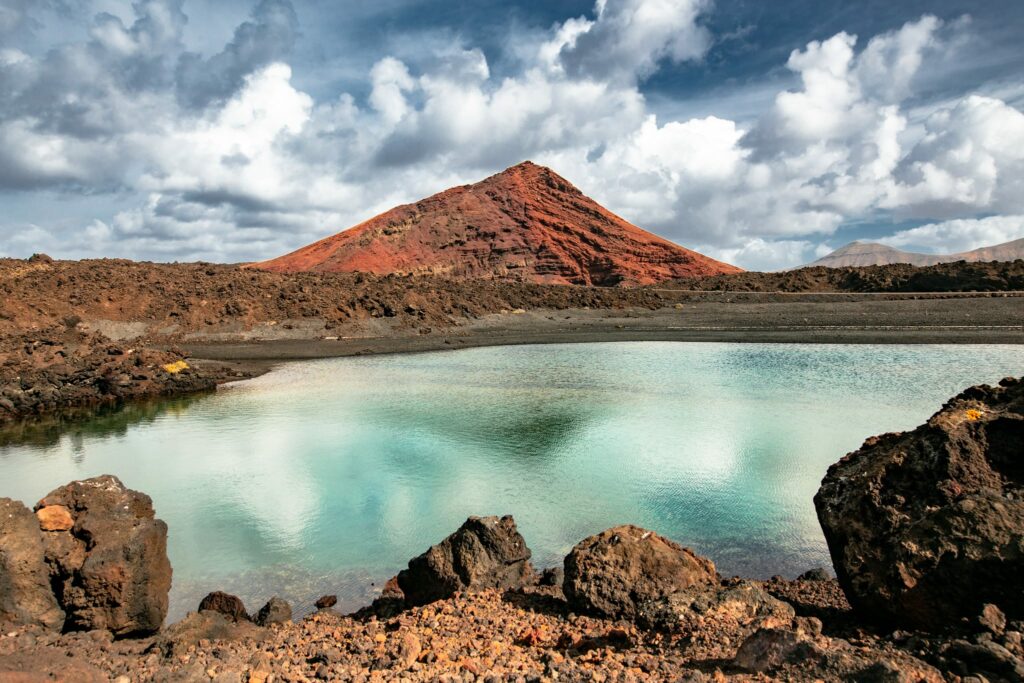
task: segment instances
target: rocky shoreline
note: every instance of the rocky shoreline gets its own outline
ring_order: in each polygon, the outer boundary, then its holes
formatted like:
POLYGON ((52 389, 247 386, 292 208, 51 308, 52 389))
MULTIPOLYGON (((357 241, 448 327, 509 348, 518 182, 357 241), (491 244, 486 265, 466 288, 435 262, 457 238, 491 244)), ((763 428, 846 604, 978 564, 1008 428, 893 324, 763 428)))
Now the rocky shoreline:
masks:
POLYGON ((40 254, 26 261, 0 258, 0 426, 146 398, 167 397, 210 391, 221 383, 260 374, 274 360, 446 349, 486 345, 642 340, 879 343, 1024 343, 1024 310, 1017 300, 1024 292, 953 292, 958 288, 1018 287, 1021 264, 945 264, 939 276, 926 269, 895 267, 850 272, 809 269, 782 274, 744 273, 706 281, 697 288, 724 291, 683 291, 698 285, 690 281, 649 288, 609 288, 529 284, 488 280, 458 281, 443 278, 320 273, 273 273, 215 264, 153 264, 117 260, 57 261, 40 254), (945 293, 899 293, 913 276, 945 293), (769 288, 797 293, 731 291, 769 288), (880 292, 835 294, 837 289, 880 292))
POLYGON ((187 353, 174 347, 164 349, 116 343, 97 333, 88 334, 72 329, 41 334, 0 337, 0 425, 52 416, 58 416, 145 399, 176 397, 213 391, 219 383, 252 377, 260 371, 227 363, 204 363, 196 367, 189 361, 187 353))
POLYGON ((925 424, 911 432, 874 437, 830 468, 815 499, 838 578, 816 569, 794 580, 757 581, 719 576, 713 562, 652 531, 628 525, 605 530, 576 544, 561 566, 538 571, 531 564, 532 553, 511 517, 471 518, 453 534, 414 559, 385 586, 373 604, 350 616, 333 612, 334 596, 320 598, 314 615, 293 623, 291 606, 278 597, 253 614, 237 597, 214 592, 181 622, 162 628, 172 572, 166 556, 166 526, 155 516, 150 499, 110 476, 68 484, 41 498, 32 511, 15 501, 0 498, 0 681, 245 681, 382 680, 513 681, 567 680, 802 681, 1018 681, 1024 671, 1024 380, 1006 379, 997 387, 976 386, 953 398, 925 424))

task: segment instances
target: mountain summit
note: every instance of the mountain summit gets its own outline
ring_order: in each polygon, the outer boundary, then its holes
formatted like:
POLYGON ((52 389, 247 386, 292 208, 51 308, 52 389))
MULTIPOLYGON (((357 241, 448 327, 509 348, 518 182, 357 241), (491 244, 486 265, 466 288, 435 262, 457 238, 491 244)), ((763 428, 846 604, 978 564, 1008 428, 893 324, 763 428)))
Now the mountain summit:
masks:
POLYGON ((412 204, 399 206, 354 227, 283 256, 251 266, 260 269, 289 272, 299 271, 434 274, 457 278, 503 279, 528 282, 606 286, 650 284, 669 279, 739 272, 739 268, 715 260, 640 229, 599 205, 551 169, 526 161, 475 184, 455 187, 412 204))
POLYGON ((822 266, 837 268, 895 264, 904 263, 919 266, 926 266, 959 261, 977 262, 992 261, 1012 261, 1024 257, 1024 238, 954 254, 928 254, 903 251, 878 243, 854 241, 803 267, 822 266))

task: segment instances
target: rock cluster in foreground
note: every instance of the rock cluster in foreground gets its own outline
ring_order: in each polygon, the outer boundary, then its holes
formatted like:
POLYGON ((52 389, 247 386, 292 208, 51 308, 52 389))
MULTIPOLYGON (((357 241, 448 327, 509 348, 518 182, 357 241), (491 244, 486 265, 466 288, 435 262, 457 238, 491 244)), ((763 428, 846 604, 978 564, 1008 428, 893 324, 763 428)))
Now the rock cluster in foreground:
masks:
POLYGON ((34 514, 16 500, 0 499, 0 548, 0 620, 32 624, 55 630, 106 631, 116 636, 152 633, 159 629, 167 614, 172 571, 166 552, 167 525, 155 517, 150 497, 126 488, 115 476, 105 476, 73 482, 51 492, 36 504, 34 514))

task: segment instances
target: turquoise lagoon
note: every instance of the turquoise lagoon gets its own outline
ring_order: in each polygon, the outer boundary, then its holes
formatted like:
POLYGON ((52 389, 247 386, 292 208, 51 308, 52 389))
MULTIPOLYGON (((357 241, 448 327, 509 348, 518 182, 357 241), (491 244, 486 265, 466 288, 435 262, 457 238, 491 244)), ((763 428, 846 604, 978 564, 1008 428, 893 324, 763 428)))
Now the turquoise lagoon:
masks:
POLYGON ((180 617, 211 589, 234 591, 254 610, 275 592, 304 612, 321 593, 337 593, 344 608, 360 607, 404 562, 453 530, 469 515, 513 514, 540 567, 557 564, 577 540, 604 528, 629 521, 655 530, 712 557, 724 575, 790 575, 830 563, 811 500, 828 466, 873 434, 915 427, 966 386, 1023 373, 1024 346, 941 346, 654 343, 607 343, 483 348, 448 352, 322 360, 287 364, 258 379, 226 386, 212 396, 137 406, 58 429, 37 431, 0 444, 0 495, 32 502, 64 482, 110 472, 153 498, 158 515, 169 523, 169 551, 174 569, 171 618, 180 617))

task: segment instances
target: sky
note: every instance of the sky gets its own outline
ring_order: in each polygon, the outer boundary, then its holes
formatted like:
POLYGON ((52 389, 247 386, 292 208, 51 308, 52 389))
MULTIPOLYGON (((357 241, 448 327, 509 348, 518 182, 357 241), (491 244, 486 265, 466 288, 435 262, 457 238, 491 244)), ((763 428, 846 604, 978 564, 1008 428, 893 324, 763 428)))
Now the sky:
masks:
POLYGON ((772 270, 800 265, 858 238, 916 251, 950 253, 1024 237, 1024 3, 1017 0, 861 0, 344 0, 0 0, 0 256, 24 257, 40 251, 57 258, 120 257, 159 261, 250 261, 280 255, 400 204, 483 178, 526 159, 549 166, 625 219, 682 244, 749 269, 772 270))

